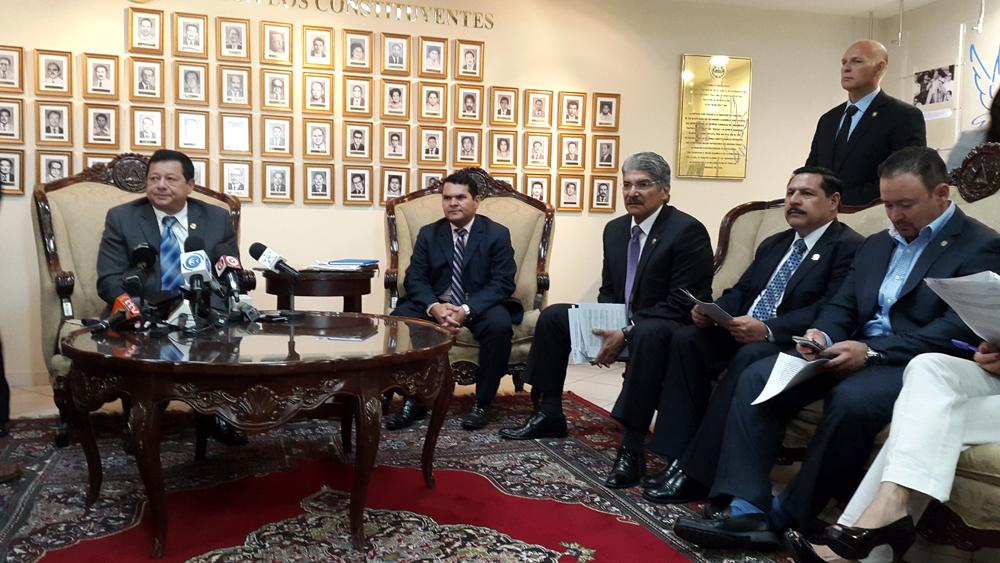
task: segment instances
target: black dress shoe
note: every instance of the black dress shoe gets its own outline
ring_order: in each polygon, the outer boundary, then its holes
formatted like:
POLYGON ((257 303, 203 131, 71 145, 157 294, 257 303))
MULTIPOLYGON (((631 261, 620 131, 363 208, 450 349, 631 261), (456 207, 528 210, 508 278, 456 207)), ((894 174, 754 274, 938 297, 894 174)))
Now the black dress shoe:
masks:
POLYGON ((488 424, 489 418, 489 414, 488 407, 477 404, 472 407, 472 408, 469 414, 461 420, 461 427, 466 430, 476 430, 484 428, 488 424))
POLYGON ((645 459, 644 452, 635 452, 623 447, 619 448, 617 457, 611 472, 604 482, 605 486, 614 489, 618 489, 630 487, 638 484, 644 475, 645 471, 645 459))
POLYGON ((901 561, 903 556, 916 540, 916 533, 913 518, 908 515, 888 525, 874 529, 834 526, 827 528, 823 534, 823 538, 831 549, 843 558, 860 560, 870 555, 871 551, 876 547, 887 544, 891 546, 893 553, 894 561, 901 561))
POLYGON ((662 470, 651 475, 648 475, 642 479, 642 487, 647 488, 656 487, 661 485, 669 479, 675 472, 680 470, 678 460, 673 460, 662 470))
POLYGON ((242 446, 249 443, 247 436, 237 428, 219 416, 215 416, 212 423, 208 428, 210 437, 223 444, 229 446, 242 446))
POLYGON ((398 412, 386 417, 385 426, 387 430, 397 430, 409 427, 415 422, 423 418, 426 414, 426 409, 418 400, 407 398, 404 402, 402 409, 398 412))
POLYGON ((665 482, 659 486, 645 489, 642 494, 645 499, 658 504, 681 504, 706 498, 709 493, 709 488, 687 475, 679 469, 665 482))
POLYGON ((809 542, 798 532, 794 530, 787 530, 784 535, 784 543, 786 550, 792 554, 793 560, 797 563, 826 563, 826 561, 817 555, 809 542))
POLYGON ((746 514, 744 515, 712 520, 706 520, 687 517, 679 518, 675 523, 673 530, 678 537, 702 547, 717 549, 750 549, 762 551, 771 551, 780 547, 779 535, 771 529, 767 514, 746 514))
POLYGON ((567 434, 567 422, 564 415, 547 415, 539 410, 521 426, 514 428, 504 428, 499 431, 500 436, 507 439, 522 440, 545 438, 565 438, 567 434))
POLYGON ((729 505, 730 499, 727 497, 717 497, 709 500, 705 505, 703 509, 703 514, 706 519, 715 519, 728 517, 729 513, 729 505))

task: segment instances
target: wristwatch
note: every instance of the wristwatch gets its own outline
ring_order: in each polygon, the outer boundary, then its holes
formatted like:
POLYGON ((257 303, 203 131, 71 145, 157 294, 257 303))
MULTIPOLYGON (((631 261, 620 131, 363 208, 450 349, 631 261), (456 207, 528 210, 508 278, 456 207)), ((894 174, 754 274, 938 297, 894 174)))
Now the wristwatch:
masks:
POLYGON ((462 304, 461 306, 465 313, 466 319, 470 319, 472 315, 471 308, 466 304, 462 304))
POLYGON ((879 365, 884 361, 885 357, 882 353, 877 351, 873 349, 869 346, 866 350, 865 365, 867 367, 879 365))
POLYGON ((624 339, 627 344, 631 342, 632 330, 633 325, 627 325, 621 329, 624 339))

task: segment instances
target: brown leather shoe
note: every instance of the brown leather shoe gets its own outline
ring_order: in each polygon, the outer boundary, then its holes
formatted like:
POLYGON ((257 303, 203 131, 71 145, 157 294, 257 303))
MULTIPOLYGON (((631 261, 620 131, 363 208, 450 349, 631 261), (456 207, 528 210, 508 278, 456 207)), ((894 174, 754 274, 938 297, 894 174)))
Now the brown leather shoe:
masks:
POLYGON ((0 483, 3 483, 15 480, 21 476, 21 472, 18 466, 10 464, 0 464, 0 483))

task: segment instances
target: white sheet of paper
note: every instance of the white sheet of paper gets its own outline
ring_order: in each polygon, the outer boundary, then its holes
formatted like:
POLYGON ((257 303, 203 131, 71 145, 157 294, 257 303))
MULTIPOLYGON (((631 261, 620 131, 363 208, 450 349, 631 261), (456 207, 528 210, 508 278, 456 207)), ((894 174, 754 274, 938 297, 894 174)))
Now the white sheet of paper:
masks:
POLYGON ((733 319, 731 315, 716 304, 702 301, 698 299, 686 289, 680 290, 691 300, 700 306, 702 311, 720 326, 726 328, 733 319))
POLYGON ((592 329, 597 328, 615 330, 619 330, 628 324, 625 304, 597 303, 583 303, 569 309, 568 313, 571 342, 571 351, 570 362, 574 364, 588 363, 596 358, 603 344, 603 339, 593 334, 592 329))
MULTIPOLYGON (((927 285, 955 311, 965 324, 984 340, 994 344, 1000 344, 1000 317, 996 313, 1000 303, 1000 275, 990 271, 949 279, 925 278, 927 285)), ((975 346, 979 343, 969 343, 975 346)))
POLYGON ((802 358, 780 352, 767 382, 759 395, 751 404, 756 405, 766 401, 778 395, 787 389, 794 387, 822 372, 822 367, 830 360, 826 358, 817 359, 810 362, 802 358))

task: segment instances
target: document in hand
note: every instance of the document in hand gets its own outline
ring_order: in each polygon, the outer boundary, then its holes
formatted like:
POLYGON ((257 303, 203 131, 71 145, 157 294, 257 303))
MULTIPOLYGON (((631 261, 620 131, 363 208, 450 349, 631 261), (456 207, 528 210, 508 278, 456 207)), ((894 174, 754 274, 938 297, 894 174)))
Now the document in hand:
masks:
POLYGON ((571 342, 571 363, 576 364, 588 363, 596 358, 603 344, 603 339, 593 334, 592 330, 596 328, 612 330, 620 330, 628 324, 625 304, 597 303, 585 303, 576 305, 568 310, 568 314, 571 342))
POLYGON ((779 353, 776 363, 763 390, 751 404, 756 405, 764 402, 780 394, 786 390, 798 385, 817 375, 823 371, 823 367, 830 360, 826 358, 819 358, 812 361, 808 361, 802 358, 783 353, 779 353))
POLYGON ((955 311, 964 323, 982 339, 994 344, 1000 344, 1000 317, 995 313, 1000 306, 1000 275, 990 271, 950 279, 926 278, 925 282, 936 293, 955 311))
POLYGON ((726 328, 733 319, 731 315, 716 304, 702 301, 698 299, 686 289, 680 290, 693 302, 700 306, 701 310, 721 327, 726 328))

